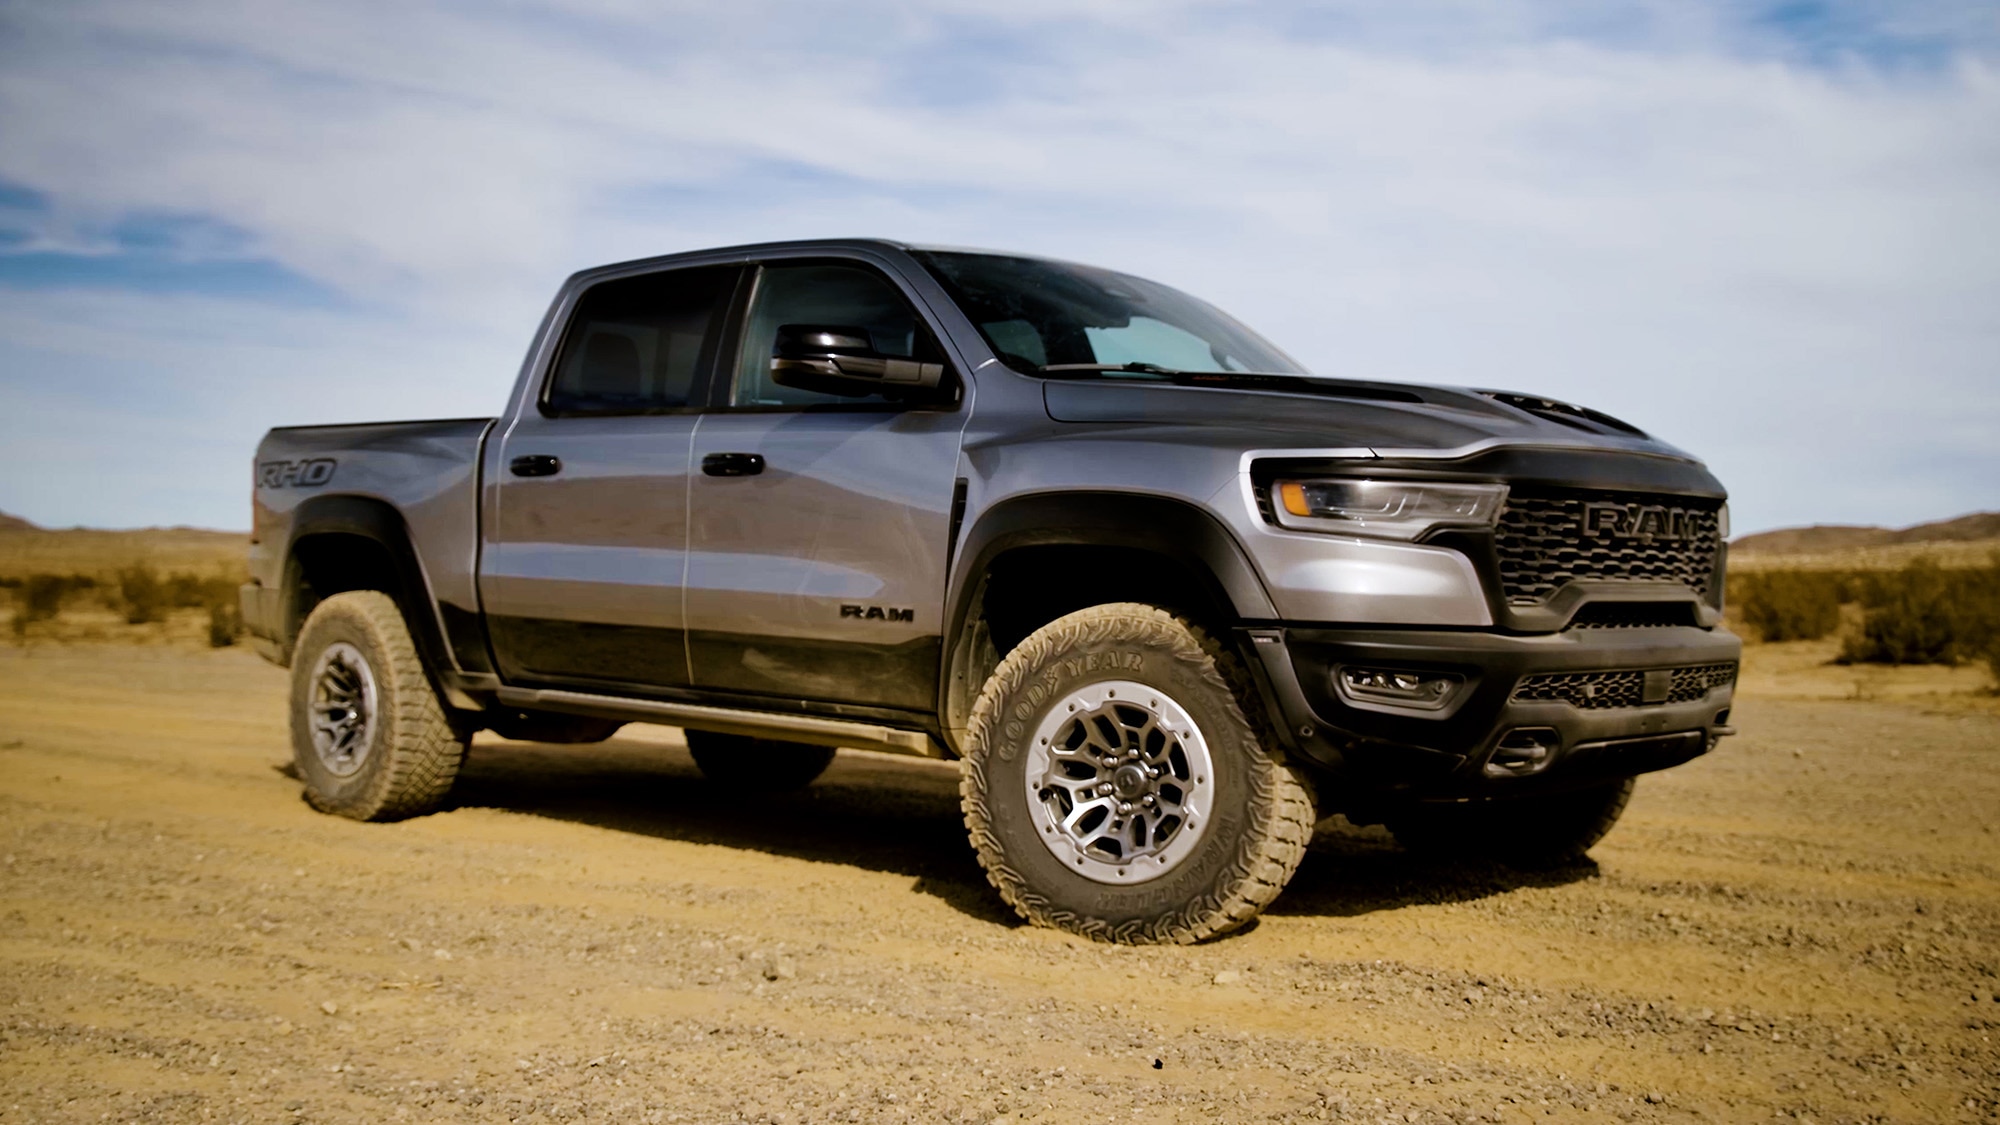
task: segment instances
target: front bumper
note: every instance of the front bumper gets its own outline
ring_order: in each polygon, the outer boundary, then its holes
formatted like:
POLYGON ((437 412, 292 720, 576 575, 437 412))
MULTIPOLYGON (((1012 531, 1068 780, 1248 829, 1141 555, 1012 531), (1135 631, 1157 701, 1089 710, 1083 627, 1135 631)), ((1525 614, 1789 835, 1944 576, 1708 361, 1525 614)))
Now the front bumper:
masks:
POLYGON ((1556 789, 1666 768, 1704 753, 1726 733, 1742 642, 1725 630, 1688 627, 1573 629, 1554 634, 1514 635, 1467 630, 1318 628, 1246 629, 1245 648, 1255 655, 1270 706, 1286 725, 1292 747, 1362 791, 1442 799, 1556 789), (1343 668, 1382 669, 1457 676, 1457 685, 1442 705, 1430 710, 1358 700, 1338 690, 1335 678, 1343 668), (1546 755, 1533 769, 1497 773, 1508 751, 1495 752, 1508 736, 1545 743, 1546 755), (1517 692, 1525 679, 1573 673, 1608 673, 1537 694, 1563 698, 1522 699, 1517 692), (1599 683, 1633 690, 1598 691, 1599 683))

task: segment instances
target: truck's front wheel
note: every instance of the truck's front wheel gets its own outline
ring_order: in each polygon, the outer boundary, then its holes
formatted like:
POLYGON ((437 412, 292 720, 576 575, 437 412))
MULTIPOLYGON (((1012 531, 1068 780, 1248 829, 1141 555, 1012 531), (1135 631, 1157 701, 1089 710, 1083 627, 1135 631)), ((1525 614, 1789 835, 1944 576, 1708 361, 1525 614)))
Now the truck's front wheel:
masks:
POLYGON ((1102 940, 1135 943, 1189 943, 1224 933, 1247 922, 1277 895, 1296 869, 1310 838, 1315 815, 1307 783, 1257 732, 1255 704, 1233 659, 1197 627, 1152 606, 1110 603, 1073 613, 1039 629, 1008 654, 983 689, 970 718, 961 791, 963 814, 980 861, 1003 898, 1029 921, 1102 940))
POLYGON ((309 803, 319 810, 361 820, 393 820, 436 809, 451 788, 466 750, 467 733, 451 722, 421 662, 399 608, 390 596, 376 590, 336 594, 317 604, 302 629, 292 664, 291 723, 295 765, 309 803))

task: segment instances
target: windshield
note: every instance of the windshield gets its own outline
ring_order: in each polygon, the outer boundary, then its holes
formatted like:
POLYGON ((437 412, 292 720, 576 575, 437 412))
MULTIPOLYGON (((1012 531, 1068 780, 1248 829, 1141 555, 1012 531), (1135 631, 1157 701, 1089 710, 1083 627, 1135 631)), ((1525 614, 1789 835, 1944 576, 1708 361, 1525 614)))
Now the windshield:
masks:
POLYGON ((1060 262, 977 253, 925 251, 914 254, 940 280, 1003 362, 1028 374, 1073 365, 1100 365, 1132 371, 1305 373, 1279 349, 1211 305, 1166 286, 1116 272, 1060 262))

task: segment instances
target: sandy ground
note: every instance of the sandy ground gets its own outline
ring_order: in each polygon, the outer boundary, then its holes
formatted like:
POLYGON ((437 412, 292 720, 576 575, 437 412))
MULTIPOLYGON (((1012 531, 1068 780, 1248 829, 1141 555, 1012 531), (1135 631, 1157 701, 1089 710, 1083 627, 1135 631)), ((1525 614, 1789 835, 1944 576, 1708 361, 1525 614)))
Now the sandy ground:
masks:
POLYGON ((1116 949, 1017 926, 987 887, 960 833, 952 765, 848 753, 808 792, 779 800, 741 799, 698 778, 673 732, 640 727, 599 748, 478 741, 455 809, 397 825, 364 825, 313 814, 286 773, 282 673, 239 650, 44 644, 0 653, 0 1121, 532 1122, 1265 1121, 2000 1121, 2000 834, 2000 716, 1911 700, 1743 699, 1741 735, 1709 758, 1643 781, 1627 818, 1584 867, 1541 877, 1415 862, 1377 833, 1329 821, 1287 895, 1251 930, 1199 948, 1116 949))

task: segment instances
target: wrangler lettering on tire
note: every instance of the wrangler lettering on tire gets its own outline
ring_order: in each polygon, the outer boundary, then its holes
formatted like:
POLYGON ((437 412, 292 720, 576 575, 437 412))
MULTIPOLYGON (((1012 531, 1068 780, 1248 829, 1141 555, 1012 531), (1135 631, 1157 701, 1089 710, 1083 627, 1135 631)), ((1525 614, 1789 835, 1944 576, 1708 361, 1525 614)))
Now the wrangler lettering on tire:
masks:
POLYGON ((1250 920, 1283 889, 1302 857, 1314 823, 1313 801, 1304 777, 1261 734, 1262 714, 1234 658, 1192 623, 1148 605, 1116 602, 1071 613, 1034 632, 1003 660, 981 692, 971 715, 961 787, 962 811, 979 860, 1002 897, 1029 921, 1106 941, 1191 943, 1222 934, 1250 920))

